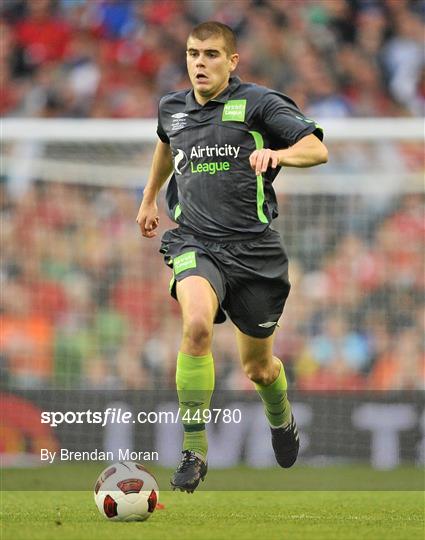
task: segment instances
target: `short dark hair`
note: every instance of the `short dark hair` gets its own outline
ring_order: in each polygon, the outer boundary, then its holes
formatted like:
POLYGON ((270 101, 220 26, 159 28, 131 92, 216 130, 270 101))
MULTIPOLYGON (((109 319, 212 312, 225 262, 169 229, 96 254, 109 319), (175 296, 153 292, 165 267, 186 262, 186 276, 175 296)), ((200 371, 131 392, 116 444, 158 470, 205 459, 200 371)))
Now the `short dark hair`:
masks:
POLYGON ((228 26, 222 23, 215 21, 207 21, 200 24, 193 28, 189 36, 203 41, 213 36, 218 36, 223 37, 227 54, 230 55, 236 53, 237 48, 236 37, 232 29, 228 26))

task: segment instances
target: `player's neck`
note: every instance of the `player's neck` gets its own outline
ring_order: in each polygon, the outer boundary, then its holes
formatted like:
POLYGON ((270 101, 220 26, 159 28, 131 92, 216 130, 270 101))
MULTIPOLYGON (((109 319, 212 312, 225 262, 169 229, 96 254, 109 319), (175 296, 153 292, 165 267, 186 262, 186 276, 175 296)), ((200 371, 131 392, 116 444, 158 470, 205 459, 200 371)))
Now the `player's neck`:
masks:
POLYGON ((194 95, 195 99, 199 104, 203 106, 210 101, 214 99, 222 93, 229 85, 229 81, 225 81, 227 82, 217 90, 214 94, 206 96, 204 96, 200 95, 194 88, 194 95))

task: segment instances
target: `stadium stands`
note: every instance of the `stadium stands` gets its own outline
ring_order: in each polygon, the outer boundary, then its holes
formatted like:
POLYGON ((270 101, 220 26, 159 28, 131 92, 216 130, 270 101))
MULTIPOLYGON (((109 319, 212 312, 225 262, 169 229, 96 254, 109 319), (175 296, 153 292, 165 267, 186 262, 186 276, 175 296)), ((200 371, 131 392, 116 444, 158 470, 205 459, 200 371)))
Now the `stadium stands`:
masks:
POLYGON ((324 0, 317 2, 306 0, 250 0, 201 2, 196 0, 36 0, 5 0, 2 4, 1 40, 2 88, 0 111, 3 115, 54 117, 106 117, 111 118, 154 117, 159 97, 169 91, 188 86, 184 60, 185 41, 191 26, 205 19, 217 19, 230 25, 237 31, 242 59, 238 73, 245 79, 267 85, 295 97, 300 107, 313 116, 395 116, 420 115, 424 104, 423 3, 419 0, 324 0))

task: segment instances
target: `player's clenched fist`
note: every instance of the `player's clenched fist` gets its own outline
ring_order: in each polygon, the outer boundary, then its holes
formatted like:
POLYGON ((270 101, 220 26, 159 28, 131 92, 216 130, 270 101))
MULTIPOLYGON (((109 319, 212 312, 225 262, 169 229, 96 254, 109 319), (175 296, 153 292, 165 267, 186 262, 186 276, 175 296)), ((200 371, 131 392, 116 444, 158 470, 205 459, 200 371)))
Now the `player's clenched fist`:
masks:
POLYGON ((268 167, 276 168, 278 165, 278 152, 270 149, 262 149, 260 150, 256 150, 250 155, 249 159, 251 167, 255 172, 257 176, 262 173, 265 173, 268 167))
POLYGON ((139 225, 141 232, 144 237, 151 238, 157 235, 155 231, 159 223, 158 208, 156 203, 148 203, 142 202, 137 216, 136 221, 139 225))

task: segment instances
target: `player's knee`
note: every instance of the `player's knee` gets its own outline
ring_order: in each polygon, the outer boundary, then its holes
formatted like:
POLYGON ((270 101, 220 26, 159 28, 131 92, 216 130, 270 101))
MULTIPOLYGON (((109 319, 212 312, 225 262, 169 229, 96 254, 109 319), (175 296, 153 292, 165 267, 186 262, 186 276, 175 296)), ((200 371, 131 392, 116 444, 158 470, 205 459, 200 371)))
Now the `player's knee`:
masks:
POLYGON ((267 385, 273 383, 273 375, 269 360, 262 361, 257 359, 252 362, 248 362, 244 363, 244 370, 249 379, 256 384, 267 385))
POLYGON ((210 347, 212 338, 212 324, 207 317, 199 314, 194 314, 185 318, 183 329, 183 339, 189 348, 195 351, 200 351, 210 347))

